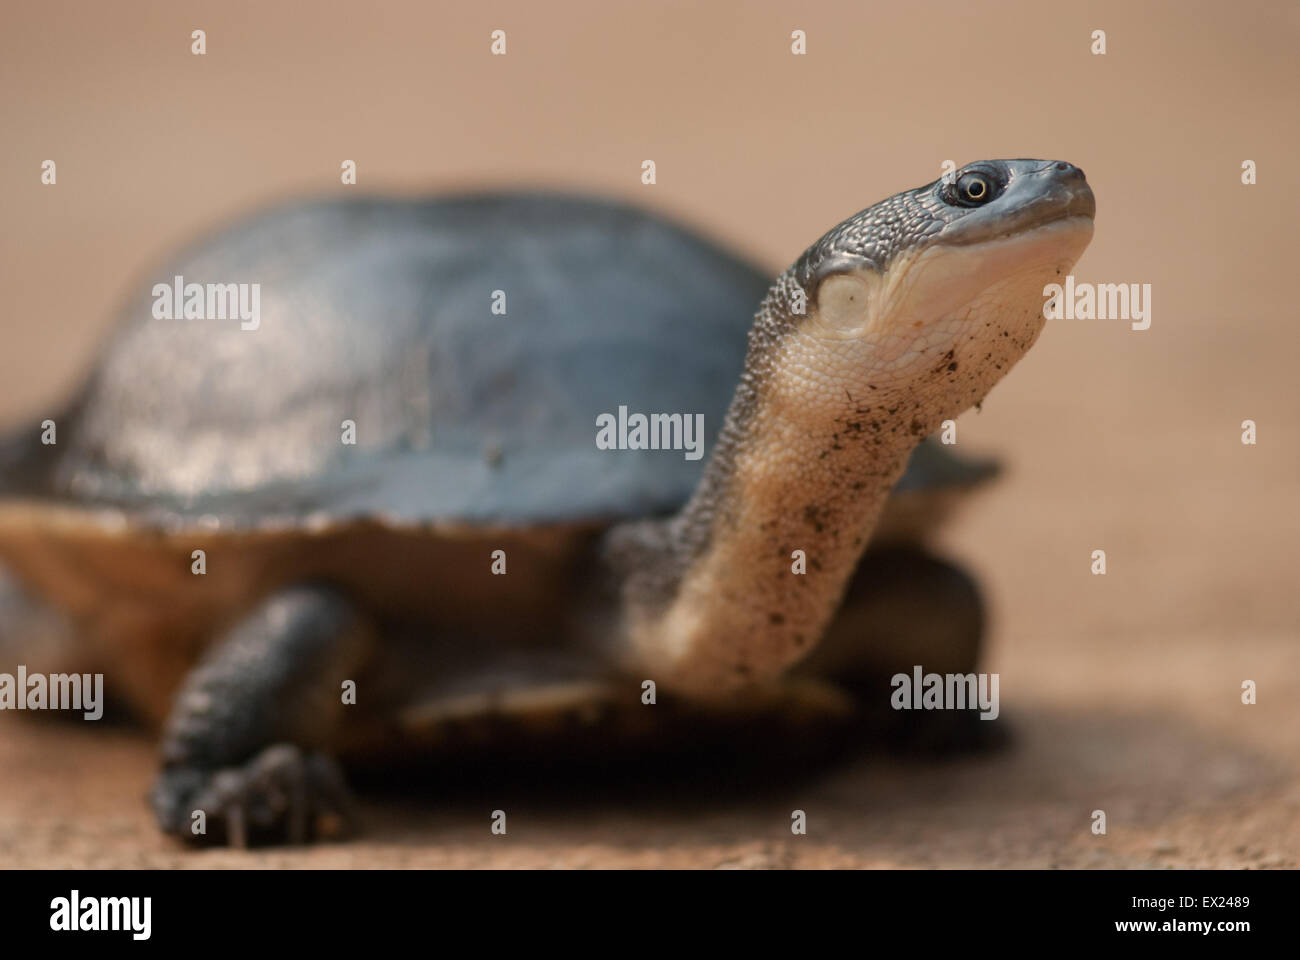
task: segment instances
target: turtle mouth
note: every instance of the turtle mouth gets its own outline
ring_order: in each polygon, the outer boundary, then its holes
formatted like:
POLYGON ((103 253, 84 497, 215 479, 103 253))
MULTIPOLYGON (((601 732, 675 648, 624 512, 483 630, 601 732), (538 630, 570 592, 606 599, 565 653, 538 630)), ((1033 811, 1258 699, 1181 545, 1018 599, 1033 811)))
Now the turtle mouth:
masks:
POLYGON ((1012 216, 1012 223, 1004 235, 1008 236, 1077 217, 1092 221, 1095 215, 1096 207, 1094 194, 1086 182, 1052 191, 1042 201, 1033 203, 1012 216))

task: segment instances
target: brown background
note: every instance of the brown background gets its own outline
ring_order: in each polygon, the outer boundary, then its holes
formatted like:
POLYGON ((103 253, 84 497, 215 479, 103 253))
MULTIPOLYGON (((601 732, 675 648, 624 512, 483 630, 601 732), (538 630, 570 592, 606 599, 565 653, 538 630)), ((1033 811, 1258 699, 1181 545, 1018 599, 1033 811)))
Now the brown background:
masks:
POLYGON ((938 177, 940 163, 1010 155, 1068 159, 1085 169, 1099 199, 1095 240, 1076 270, 1079 281, 1152 283, 1153 326, 1140 334, 1123 321, 1053 321, 1026 361, 959 428, 964 449, 1005 454, 1010 474, 954 523, 946 546, 982 574, 995 610, 992 656, 1015 746, 996 757, 906 764, 866 757, 776 796, 662 810, 625 796, 573 808, 515 803, 509 838, 489 837, 485 810, 441 808, 429 797, 368 803, 366 843, 302 852, 184 854, 155 833, 140 798, 153 766, 152 745, 129 733, 0 719, 0 865, 147 864, 702 865, 1295 865, 1300 855, 1300 626, 1296 355, 1297 73, 1300 10, 1292 3, 668 3, 24 3, 11 0, 0 17, 0 164, 5 228, 0 234, 0 422, 49 416, 82 374, 130 284, 175 243, 267 200, 338 190, 340 161, 357 161, 360 191, 412 192, 503 184, 564 185, 621 196, 688 221, 780 268, 833 223, 886 195, 938 177), (809 810, 810 837, 789 836, 791 808, 809 810), (508 56, 487 54, 492 29, 508 30, 508 56), (1110 574, 1090 576, 1089 553, 1106 549, 1110 574), (1259 705, 1239 704, 1241 680, 1259 682, 1259 705), (1088 815, 1103 807, 1110 835, 1091 836, 1088 815), (1258 447, 1238 442, 1244 418, 1259 423, 1258 447), (1107 30, 1109 54, 1089 54, 1091 30, 1107 30), (207 30, 208 55, 191 56, 189 32, 207 30), (808 31, 808 56, 789 53, 793 28, 808 31), (1258 162, 1258 186, 1239 183, 1241 160, 1258 162), (42 160, 58 162, 58 186, 39 184, 42 160), (641 160, 657 161, 658 185, 640 185, 641 160))

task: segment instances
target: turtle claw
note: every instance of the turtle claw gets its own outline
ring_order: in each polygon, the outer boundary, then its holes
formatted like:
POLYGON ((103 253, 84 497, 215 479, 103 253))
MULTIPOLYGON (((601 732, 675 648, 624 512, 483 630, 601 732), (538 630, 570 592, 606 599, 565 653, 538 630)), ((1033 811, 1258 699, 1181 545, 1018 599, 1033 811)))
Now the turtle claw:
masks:
POLYGON ((150 798, 163 830, 193 842, 226 843, 235 848, 247 848, 251 841, 302 845, 314 839, 336 839, 357 831, 356 809, 336 760, 322 753, 306 752, 288 743, 269 746, 242 766, 210 771, 180 765, 163 770, 150 798), (203 832, 195 833, 194 824, 203 822, 203 832), (194 818, 198 810, 205 814, 200 822, 194 818))

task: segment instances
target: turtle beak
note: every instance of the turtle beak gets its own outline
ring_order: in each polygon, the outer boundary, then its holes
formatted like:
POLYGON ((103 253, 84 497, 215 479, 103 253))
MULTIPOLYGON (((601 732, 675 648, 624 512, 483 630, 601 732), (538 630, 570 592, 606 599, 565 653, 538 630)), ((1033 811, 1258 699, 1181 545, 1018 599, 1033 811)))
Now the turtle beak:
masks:
POLYGON ((1075 165, 1062 161, 1049 161, 1031 173, 1014 177, 1006 190, 1009 198, 1019 194, 1021 198, 1014 208, 1005 215, 1007 231, 1012 233, 1044 226, 1053 222, 1073 217, 1081 217, 1092 221, 1096 209, 1095 198, 1082 170, 1075 165))
POLYGON ((1093 220, 1096 209, 1095 198, 1082 170, 1074 165, 1063 161, 1049 162, 1039 174, 1045 181, 1039 206, 1049 215, 1053 211, 1059 211, 1059 216, 1050 219, 1062 219, 1078 215, 1093 220))

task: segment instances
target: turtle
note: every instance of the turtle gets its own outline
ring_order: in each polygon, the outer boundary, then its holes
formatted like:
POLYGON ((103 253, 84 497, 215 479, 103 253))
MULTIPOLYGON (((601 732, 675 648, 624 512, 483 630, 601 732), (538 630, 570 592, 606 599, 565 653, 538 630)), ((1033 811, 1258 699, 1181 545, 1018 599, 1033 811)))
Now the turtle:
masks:
POLYGON ((1065 161, 981 160, 870 206, 834 226, 777 276, 677 221, 610 198, 541 191, 297 200, 257 213, 200 240, 143 279, 75 397, 55 416, 0 440, 0 634, 29 670, 103 671, 107 693, 159 729, 162 762, 149 798, 163 832, 220 843, 299 842, 349 832, 356 819, 343 772, 350 757, 430 756, 449 739, 479 747, 510 736, 548 745, 590 733, 656 739, 718 723, 846 714, 888 700, 894 670, 971 671, 977 664, 985 613, 977 582, 927 543, 954 503, 997 470, 994 461, 958 457, 932 437, 945 421, 978 404, 1034 343, 1044 324, 1043 286, 1067 272, 1091 239, 1095 201, 1082 171, 1065 161))

